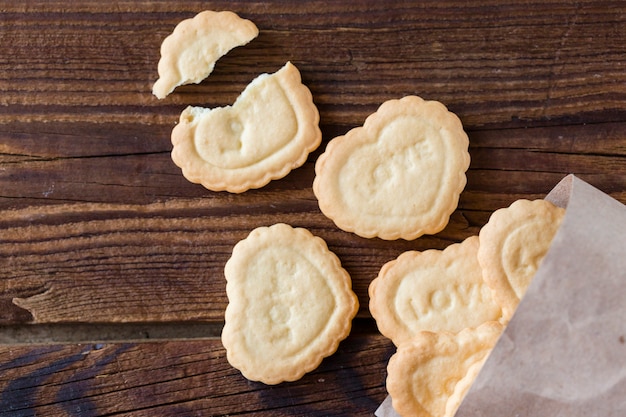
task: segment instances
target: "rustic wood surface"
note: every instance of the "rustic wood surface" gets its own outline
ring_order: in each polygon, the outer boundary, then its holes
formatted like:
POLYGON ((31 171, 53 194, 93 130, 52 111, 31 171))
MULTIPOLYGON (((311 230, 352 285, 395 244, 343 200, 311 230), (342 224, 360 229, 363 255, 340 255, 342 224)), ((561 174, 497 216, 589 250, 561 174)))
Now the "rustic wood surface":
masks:
POLYGON ((371 415, 385 396, 385 366, 394 346, 378 333, 367 309, 367 287, 383 264, 409 249, 443 248, 478 232, 493 211, 519 198, 542 198, 564 175, 572 173, 626 203, 626 3, 605 1, 478 2, 365 1, 183 1, 0 1, 0 361, 0 416, 42 416, 371 415), (362 123, 383 101, 411 94, 441 101, 461 118, 470 138, 471 163, 467 185, 448 227, 439 234, 406 242, 365 239, 340 231, 320 212, 311 189, 315 161, 329 140, 362 123), (361 307, 353 332, 320 367, 297 382, 271 386, 250 382, 228 365, 219 337, 226 301, 223 268, 235 243, 256 227, 278 222, 306 228, 326 240, 351 275, 361 307), (302 167, 263 188, 238 195, 211 192, 186 181, 170 158, 170 133, 182 109, 189 104, 211 107, 230 104, 257 74, 277 71, 288 59, 298 67, 320 110, 323 144, 302 167), (151 95, 161 43, 179 21, 206 9, 234 11, 258 24, 259 38, 219 59, 213 74, 201 84, 181 87, 163 101, 151 95))

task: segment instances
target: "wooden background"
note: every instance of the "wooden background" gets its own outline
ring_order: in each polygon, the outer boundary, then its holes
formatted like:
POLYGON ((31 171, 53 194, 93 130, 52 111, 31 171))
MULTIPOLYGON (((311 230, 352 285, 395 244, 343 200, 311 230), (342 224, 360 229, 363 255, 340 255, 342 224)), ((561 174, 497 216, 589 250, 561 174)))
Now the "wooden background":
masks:
POLYGON ((367 309, 367 287, 383 264, 409 249, 443 248, 478 232, 493 211, 520 198, 542 198, 565 174, 572 173, 626 203, 626 3, 597 1, 472 1, 339 1, 38 1, 0 1, 0 371, 0 416, 165 416, 250 415, 295 416, 371 415, 386 395, 384 383, 386 362, 395 349, 378 333, 367 309), (321 214, 311 189, 315 161, 329 140, 358 125, 384 101, 412 94, 441 101, 461 118, 470 138, 471 163, 467 185, 448 227, 437 235, 406 241, 367 240, 339 230, 321 214), (228 364, 219 337, 226 303, 223 267, 235 243, 256 227, 278 222, 304 227, 326 240, 350 273, 362 306, 352 333, 320 367, 297 382, 272 386, 248 381, 228 364), (257 74, 276 71, 289 59, 298 67, 320 110, 323 143, 304 166, 263 188, 238 195, 211 192, 186 181, 170 158, 170 133, 184 107, 190 104, 211 107, 229 105, 257 74), (199 85, 181 87, 162 102, 151 95, 161 43, 179 21, 206 9, 234 11, 258 24, 259 38, 219 59, 213 74, 199 85))

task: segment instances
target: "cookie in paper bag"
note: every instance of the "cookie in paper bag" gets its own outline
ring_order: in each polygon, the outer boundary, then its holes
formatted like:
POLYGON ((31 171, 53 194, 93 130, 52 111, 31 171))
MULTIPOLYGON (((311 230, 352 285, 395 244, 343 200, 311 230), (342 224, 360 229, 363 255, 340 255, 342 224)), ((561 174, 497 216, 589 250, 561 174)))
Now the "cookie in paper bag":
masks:
POLYGON ((262 74, 252 81, 240 95, 232 106, 208 108, 190 106, 183 111, 178 124, 173 130, 171 136, 173 147, 171 158, 189 181, 201 184, 209 190, 240 193, 252 188, 260 188, 272 180, 281 178, 305 162, 309 153, 318 147, 321 142, 321 131, 319 127, 319 114, 309 89, 302 83, 300 73, 294 65, 288 62, 278 71, 272 74, 262 74))
POLYGON ((184 84, 198 83, 210 75, 214 68, 216 61, 233 48, 247 44, 258 35, 259 31, 253 22, 241 18, 234 13, 229 11, 216 12, 212 11, 203 11, 192 18, 181 21, 170 35, 165 38, 161 46, 161 57, 158 64, 159 78, 153 86, 153 93, 157 98, 162 99, 168 95, 177 87, 184 84))
POLYGON ((385 101, 373 115, 369 115, 362 126, 352 129, 346 135, 333 138, 316 163, 313 190, 318 200, 321 211, 340 228, 366 238, 377 237, 389 240, 401 238, 411 240, 425 234, 433 234, 440 231, 447 225, 450 215, 457 207, 459 196, 466 184, 465 173, 469 166, 468 138, 458 117, 438 101, 428 101, 416 96, 408 96, 401 99, 385 101))
POLYGON ((460 406, 467 393, 476 379, 486 360, 486 356, 485 358, 475 363, 469 367, 465 375, 456 383, 453 391, 446 402, 444 417, 453 417, 460 406))
POLYGON ((396 346, 410 339, 418 332, 424 330, 436 332, 445 331, 456 333, 468 327, 475 327, 487 321, 499 321, 502 317, 501 307, 493 300, 491 289, 484 283, 481 269, 477 257, 479 242, 478 236, 472 236, 460 243, 450 245, 444 250, 410 251, 402 254, 382 267, 377 278, 372 281, 369 287, 370 304, 369 308, 381 333, 391 339, 396 346))
POLYGON ((397 351, 390 359, 388 365, 387 390, 392 399, 392 405, 396 412, 404 417, 452 417, 456 411, 455 404, 460 403, 459 399, 471 384, 468 378, 477 376, 476 367, 480 367, 497 341, 503 329, 502 324, 495 322, 487 322, 475 328, 468 328, 456 334, 445 332, 436 333, 425 331, 419 332, 409 341, 400 345, 397 351), (458 382, 462 384, 457 392, 456 387, 458 382))
POLYGON ((492 214, 487 224, 483 226, 479 233, 480 244, 478 252, 478 260, 482 268, 485 281, 493 291, 494 299, 502 306, 504 318, 509 320, 539 267, 541 261, 546 254, 564 216, 565 209, 558 207, 546 200, 528 200, 522 199, 516 201, 506 208, 499 209, 492 214))
POLYGON ((358 309, 357 296, 352 292, 350 276, 341 266, 338 257, 330 252, 322 239, 301 228, 294 228, 285 224, 277 224, 270 227, 261 227, 252 231, 247 238, 237 243, 225 267, 226 289, 229 303, 226 309, 222 340, 230 364, 241 371, 246 378, 270 384, 296 380, 319 365, 323 358, 335 352, 339 344, 350 332, 352 320, 358 309))

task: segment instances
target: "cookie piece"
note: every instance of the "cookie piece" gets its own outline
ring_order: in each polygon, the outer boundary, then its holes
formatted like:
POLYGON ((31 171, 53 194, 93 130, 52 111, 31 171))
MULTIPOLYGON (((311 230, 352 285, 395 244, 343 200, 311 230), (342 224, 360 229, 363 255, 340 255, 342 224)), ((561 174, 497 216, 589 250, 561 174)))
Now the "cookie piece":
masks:
POLYGON ((491 289, 483 282, 482 271, 477 259, 479 244, 479 236, 473 236, 460 243, 450 245, 443 251, 431 249, 423 252, 413 251, 406 252, 383 266, 377 278, 372 281, 369 288, 370 303, 369 308, 381 333, 391 339, 396 346, 410 339, 418 332, 424 330, 436 332, 446 331, 456 333, 468 327, 475 327, 487 321, 496 321, 502 318, 501 308, 493 299, 491 289))
POLYGON ((460 406, 461 403, 465 397, 471 386, 476 379, 487 358, 486 357, 470 366, 466 374, 456 383, 452 393, 446 402, 445 412, 442 417, 453 417, 460 406))
POLYGON ((225 267, 226 289, 229 303, 226 309, 222 340, 230 364, 241 371, 246 378, 270 384, 296 380, 319 365, 323 358, 335 352, 339 344, 350 332, 352 320, 358 309, 358 300, 351 288, 351 281, 336 255, 329 251, 325 242, 305 229, 292 227, 285 224, 277 224, 270 227, 261 227, 253 230, 247 238, 237 243, 225 267))
POLYGON ((199 83, 207 77, 213 71, 216 61, 233 48, 247 44, 258 35, 259 31, 253 22, 241 18, 233 12, 227 11, 216 12, 212 11, 203 11, 192 18, 181 21, 170 35, 165 38, 161 46, 161 57, 158 64, 158 71, 159 77, 153 86, 153 93, 157 98, 162 99, 168 95, 177 87, 184 84, 199 83))
POLYGON ((528 200, 522 199, 516 201, 506 208, 499 209, 492 214, 488 222, 479 232, 480 244, 478 252, 478 260, 482 268, 485 281, 493 291, 495 301, 502 306, 505 321, 510 319, 548 250, 552 240, 558 229, 565 213, 565 209, 558 207, 546 200, 528 200))
POLYGON ((376 237, 389 240, 401 238, 411 240, 425 234, 435 234, 447 225, 450 215, 457 207, 459 195, 467 183, 465 173, 469 166, 468 138, 458 117, 449 111, 442 103, 435 101, 426 101, 416 96, 408 96, 401 99, 384 102, 377 111, 367 118, 363 126, 352 129, 346 135, 333 138, 315 165, 316 175, 313 186, 321 211, 341 229, 367 238, 376 237))
MULTIPOLYGON (((456 402, 460 393, 455 393, 456 385, 465 378, 470 370, 475 371, 472 367, 484 361, 497 341, 503 329, 502 324, 495 322, 487 322, 475 328, 468 328, 456 334, 445 332, 437 333, 425 331, 419 332, 409 341, 399 346, 397 352, 390 358, 387 368, 388 374, 386 382, 388 392, 392 399, 392 405, 396 412, 402 416, 423 417, 443 416, 452 417, 453 414, 444 414, 450 397, 456 402)), ((462 383, 467 384, 467 380, 462 383)))
POLYGON ((260 188, 272 180, 284 177, 293 169, 302 165, 310 152, 317 148, 321 142, 321 132, 319 128, 319 113, 313 101, 310 91, 301 81, 300 73, 294 65, 289 62, 276 73, 260 75, 248 85, 232 106, 214 108, 188 107, 182 112, 178 125, 173 129, 171 137, 173 148, 171 156, 176 165, 181 168, 184 176, 193 183, 199 183, 210 190, 240 193, 252 188, 260 188))

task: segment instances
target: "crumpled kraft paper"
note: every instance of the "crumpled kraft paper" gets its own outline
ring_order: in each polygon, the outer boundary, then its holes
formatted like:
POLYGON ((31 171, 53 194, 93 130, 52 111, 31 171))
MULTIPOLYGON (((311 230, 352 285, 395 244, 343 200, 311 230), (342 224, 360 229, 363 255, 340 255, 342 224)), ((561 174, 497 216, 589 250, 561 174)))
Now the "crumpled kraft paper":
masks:
MULTIPOLYGON (((518 308, 456 413, 456 417, 587 417, 591 416, 626 417, 626 207, 617 201, 573 175, 568 175, 545 198, 568 210, 549 250, 518 308)), ((397 416, 388 397, 374 414, 379 417, 397 416)))

